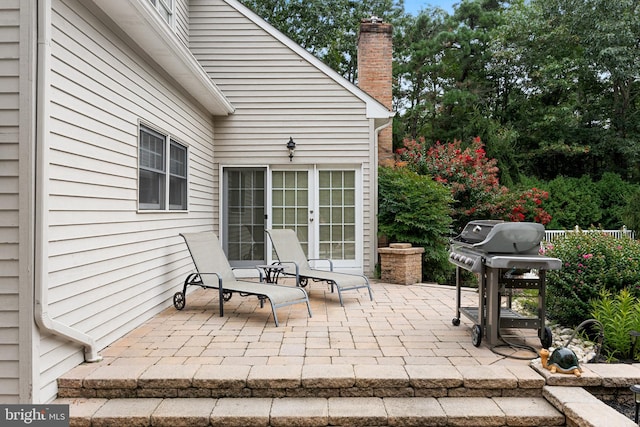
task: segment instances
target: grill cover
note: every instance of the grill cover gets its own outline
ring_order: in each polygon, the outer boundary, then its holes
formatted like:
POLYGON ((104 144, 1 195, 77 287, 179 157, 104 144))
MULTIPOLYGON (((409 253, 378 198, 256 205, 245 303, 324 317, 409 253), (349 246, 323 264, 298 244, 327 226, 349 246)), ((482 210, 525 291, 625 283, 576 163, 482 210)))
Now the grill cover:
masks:
POLYGON ((542 224, 529 222, 508 222, 492 220, 480 220, 468 222, 461 234, 453 239, 452 243, 457 244, 487 254, 493 253, 498 254, 538 254, 540 243, 544 238, 545 234, 545 229, 542 224))

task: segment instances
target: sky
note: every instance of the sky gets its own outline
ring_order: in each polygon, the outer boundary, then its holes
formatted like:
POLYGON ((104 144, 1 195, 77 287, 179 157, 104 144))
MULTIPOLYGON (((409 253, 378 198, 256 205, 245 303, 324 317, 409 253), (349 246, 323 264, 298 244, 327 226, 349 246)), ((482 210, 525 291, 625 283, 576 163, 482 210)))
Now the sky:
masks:
POLYGON ((453 4, 456 3, 456 4, 460 2, 460 0, 404 0, 405 10, 407 13, 416 15, 421 9, 425 9, 430 6, 435 7, 439 7, 444 10, 450 14, 453 13, 453 4))

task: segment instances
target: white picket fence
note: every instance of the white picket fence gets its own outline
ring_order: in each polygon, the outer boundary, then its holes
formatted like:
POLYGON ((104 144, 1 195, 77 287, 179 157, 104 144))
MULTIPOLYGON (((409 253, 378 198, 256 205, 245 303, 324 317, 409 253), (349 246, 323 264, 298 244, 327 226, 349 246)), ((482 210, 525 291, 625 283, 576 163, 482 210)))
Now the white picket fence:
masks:
POLYGON ((550 242, 554 239, 567 233, 580 233, 578 232, 587 233, 601 233, 615 236, 616 238, 620 238, 625 236, 635 240, 635 232, 632 230, 628 230, 625 225, 621 230, 608 230, 592 229, 586 230, 580 229, 580 227, 576 225, 573 230, 545 230, 545 241, 550 242))

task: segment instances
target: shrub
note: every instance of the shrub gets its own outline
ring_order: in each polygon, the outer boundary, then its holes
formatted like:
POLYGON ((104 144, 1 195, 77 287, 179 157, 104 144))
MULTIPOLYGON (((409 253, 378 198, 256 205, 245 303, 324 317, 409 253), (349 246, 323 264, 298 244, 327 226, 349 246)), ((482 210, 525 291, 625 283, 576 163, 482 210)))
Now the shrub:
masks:
POLYGON ((601 207, 602 215, 600 223, 600 227, 604 229, 620 229, 624 225, 633 229, 632 225, 623 221, 623 212, 631 196, 638 186, 625 181, 618 175, 610 172, 606 172, 599 181, 595 183, 601 202, 601 207))
POLYGON ((548 248, 545 254, 562 260, 562 269, 547 272, 547 316, 568 327, 574 327, 590 317, 590 301, 598 296, 604 290, 616 293, 627 287, 633 295, 640 295, 640 243, 628 238, 616 238, 593 230, 589 232, 568 233, 563 237, 558 237, 548 248))
POLYGON ((422 246, 425 250, 423 261, 423 279, 443 283, 453 266, 448 261, 448 253, 447 249, 449 229, 451 223, 450 212, 451 197, 448 189, 436 182, 431 177, 419 175, 405 168, 395 168, 380 167, 379 172, 379 208, 378 213, 379 233, 391 241, 411 243, 415 246, 422 246))
POLYGON ((547 229, 572 229, 577 225, 583 227, 595 226, 604 229, 620 229, 624 225, 633 230, 640 228, 640 188, 637 184, 633 184, 625 181, 617 174, 606 172, 599 181, 593 181, 588 175, 581 178, 571 178, 560 176, 551 181, 547 182, 531 177, 525 177, 521 179, 520 187, 534 187, 546 191, 549 196, 547 200, 543 200, 540 206, 548 212, 553 220, 547 225, 547 229))
POLYGON ((601 204, 602 204, 597 187, 588 176, 577 178, 559 176, 548 183, 546 189, 549 193, 549 200, 545 205, 552 218, 548 228, 553 229, 571 229, 576 225, 584 227, 598 226, 602 217, 601 204))
POLYGON ((630 229, 640 232, 640 187, 627 196, 625 200, 625 205, 621 211, 621 216, 626 226, 630 229))
POLYGON ((550 214, 546 211, 542 205, 549 197, 548 192, 534 187, 530 189, 517 192, 512 190, 499 198, 495 207, 493 217, 497 219, 501 219, 514 222, 529 221, 540 223, 544 225, 549 223, 552 219, 550 214))
POLYGON ((640 331, 640 300, 636 297, 627 289, 622 289, 614 298, 609 290, 602 290, 598 298, 594 299, 591 303, 592 311, 592 317, 599 321, 603 325, 604 331, 604 337, 603 350, 609 359, 631 359, 640 360, 640 345, 633 348, 630 331, 640 331))
POLYGON ((511 192, 499 183, 499 170, 496 165, 497 160, 488 158, 480 138, 474 138, 471 144, 463 145, 462 141, 456 140, 452 143, 443 144, 439 142, 428 148, 423 138, 418 141, 405 140, 403 148, 397 150, 398 166, 408 168, 421 175, 429 175, 450 189, 454 201, 452 213, 453 227, 456 232, 460 232, 466 223, 475 219, 500 219, 510 221, 533 221, 545 224, 552 220, 540 204, 549 196, 546 192, 535 188, 519 192, 511 192))
POLYGON ((397 151, 400 163, 419 174, 432 176, 435 180, 448 186, 451 190, 454 201, 454 208, 462 214, 469 216, 491 210, 493 203, 494 197, 506 191, 506 188, 499 186, 497 160, 488 158, 479 138, 475 138, 470 146, 463 147, 461 140, 456 140, 452 143, 443 144, 438 141, 435 145, 428 147, 423 138, 418 141, 404 140, 404 147, 397 151))

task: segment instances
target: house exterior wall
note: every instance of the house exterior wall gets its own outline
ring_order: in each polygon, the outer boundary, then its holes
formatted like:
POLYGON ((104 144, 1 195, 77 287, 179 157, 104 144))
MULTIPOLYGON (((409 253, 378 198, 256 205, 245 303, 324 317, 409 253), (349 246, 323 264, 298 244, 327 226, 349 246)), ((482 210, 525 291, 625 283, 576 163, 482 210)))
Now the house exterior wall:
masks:
POLYGON ((189 39, 189 0, 175 0, 175 15, 174 30, 178 38, 184 45, 188 47, 189 39))
MULTIPOLYGON (((95 15, 77 0, 53 0, 50 63, 48 135, 44 154, 47 158, 46 199, 48 204, 43 242, 50 317, 93 337, 101 349, 169 305, 171 296, 193 266, 178 232, 212 229, 213 126, 210 114, 176 88, 111 30, 108 18, 95 15), (137 207, 138 126, 140 122, 167 133, 189 147, 189 212, 138 212, 137 207)), ((59 337, 48 335, 40 338, 38 395, 36 401, 48 401, 56 395, 56 378, 83 360, 82 349, 59 337)))
POLYGON ((22 385, 25 379, 20 376, 23 366, 20 360, 21 344, 28 350, 28 345, 21 341, 21 336, 29 335, 30 323, 22 324, 19 308, 21 303, 19 290, 21 285, 19 253, 20 253, 21 216, 20 181, 20 124, 22 116, 20 98, 21 90, 24 86, 26 75, 21 79, 21 70, 26 61, 21 63, 20 54, 28 40, 27 27, 29 6, 18 0, 0 2, 0 83, 0 283, 0 403, 18 403, 26 388, 22 385))
MULTIPOLYGON (((45 403, 56 397, 56 379, 84 360, 81 346, 34 326, 34 290, 44 284, 47 315, 55 321, 94 338, 100 350, 171 304, 171 296, 194 267, 179 232, 217 229, 219 222, 220 165, 289 165, 285 143, 291 135, 300 143, 292 166, 323 165, 360 171, 364 208, 365 272, 371 272, 372 221, 375 214, 370 207, 376 156, 372 151, 374 120, 365 118, 367 109, 363 101, 300 55, 223 1, 177 0, 175 38, 191 48, 216 82, 240 108, 232 117, 213 119, 205 98, 199 103, 154 63, 96 4, 82 0, 6 1, 0 3, 0 224, 0 403, 45 403), (138 135, 140 123, 167 134, 189 147, 189 208, 187 212, 142 212, 137 209, 138 135), (37 8, 46 8, 48 38, 38 39, 38 22, 44 22, 37 8), (36 60, 37 45, 49 53, 36 60), (207 41, 213 28, 215 43, 207 41), (36 106, 47 110, 38 116, 36 106)), ((214 114, 226 114, 221 106, 214 114)))
MULTIPOLYGON (((372 121, 366 118, 365 103, 338 83, 306 58, 266 31, 224 0, 193 0, 190 6, 190 48, 196 58, 237 109, 230 117, 216 119, 216 139, 215 152, 216 164, 228 165, 285 165, 289 166, 320 165, 354 168, 361 172, 363 201, 362 224, 364 235, 364 272, 370 274, 373 269, 372 256, 369 243, 376 234, 371 225, 372 163, 373 130, 372 121), (297 144, 294 160, 290 163, 286 146, 290 136, 297 144)), ((215 205, 219 205, 220 199, 216 193, 215 205)))

